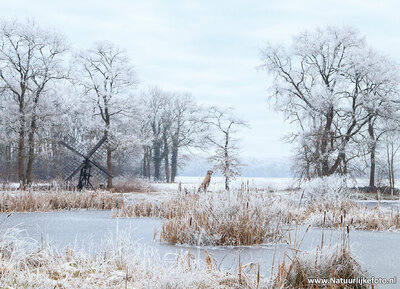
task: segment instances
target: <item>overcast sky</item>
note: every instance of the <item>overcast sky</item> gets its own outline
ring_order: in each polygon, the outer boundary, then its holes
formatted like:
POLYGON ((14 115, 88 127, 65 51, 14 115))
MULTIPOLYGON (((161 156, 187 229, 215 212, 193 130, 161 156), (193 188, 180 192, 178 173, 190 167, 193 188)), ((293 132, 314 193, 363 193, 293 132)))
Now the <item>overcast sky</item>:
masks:
POLYGON ((399 17, 400 5, 398 1, 345 0, 327 1, 266 1, 220 1, 216 0, 212 1, 111 0, 107 1, 81 0, 46 1, 18 0, 8 1, 0 0, 0 17, 7 18, 16 17, 23 21, 26 17, 34 18, 42 27, 52 27, 63 33, 74 48, 87 48, 95 41, 108 40, 127 50, 136 68, 141 87, 156 85, 168 90, 182 90, 191 92, 200 103, 234 107, 238 115, 250 124, 251 129, 242 132, 243 156, 265 158, 290 156, 290 146, 282 142, 281 138, 290 131, 290 126, 285 123, 281 115, 273 111, 269 105, 267 88, 271 82, 265 72, 256 71, 256 66, 260 64, 259 51, 267 42, 277 43, 289 43, 294 35, 303 30, 326 25, 351 25, 357 28, 372 46, 399 61, 400 57, 399 17))

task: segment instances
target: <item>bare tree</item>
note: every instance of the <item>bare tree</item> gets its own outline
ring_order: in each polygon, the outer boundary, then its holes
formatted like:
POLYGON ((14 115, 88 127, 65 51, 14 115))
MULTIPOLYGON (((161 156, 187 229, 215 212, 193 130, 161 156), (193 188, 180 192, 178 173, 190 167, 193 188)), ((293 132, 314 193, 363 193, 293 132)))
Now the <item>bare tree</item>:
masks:
POLYGON ((241 174, 240 166, 240 162, 238 157, 239 149, 236 144, 237 142, 235 135, 240 127, 246 126, 245 122, 233 116, 232 109, 225 109, 223 110, 216 107, 210 107, 207 115, 204 121, 208 126, 209 129, 205 138, 214 148, 215 150, 210 159, 214 164, 214 170, 220 170, 225 179, 225 189, 229 190, 230 180, 241 174))
POLYGON ((399 120, 398 115, 398 111, 396 111, 393 118, 385 121, 381 130, 383 132, 379 143, 382 147, 383 153, 385 157, 380 163, 383 168, 382 171, 386 176, 388 180, 391 191, 392 197, 395 186, 395 169, 400 148, 399 140, 400 140, 399 120))
POLYGON ((15 21, 3 21, 0 25, 0 84, 3 92, 7 95, 10 102, 8 109, 12 111, 15 109, 16 120, 18 124, 16 129, 18 134, 18 177, 23 186, 26 182, 31 183, 32 179, 32 168, 35 157, 35 136, 38 126, 39 111, 42 99, 46 94, 48 86, 55 81, 67 78, 68 71, 64 68, 62 56, 67 52, 68 48, 62 36, 56 33, 40 29, 32 20, 25 23, 21 23, 15 21), (26 137, 28 137, 28 157, 27 166, 25 172, 25 159, 26 137))
MULTIPOLYGON (((168 115, 169 99, 166 93, 157 87, 150 87, 142 94, 141 101, 142 118, 141 122, 143 128, 149 130, 151 134, 146 134, 149 141, 146 142, 143 150, 144 154, 144 164, 149 167, 151 159, 153 162, 154 177, 157 181, 161 179, 161 167, 163 159, 163 141, 165 140, 163 137, 163 129, 168 126, 165 122, 168 120, 167 113, 168 115)), ((147 177, 151 177, 149 173, 147 177)))
POLYGON ((197 145, 197 137, 196 133, 200 131, 201 124, 199 109, 193 97, 189 93, 168 92, 156 87, 150 87, 143 94, 141 100, 140 114, 141 116, 139 121, 140 125, 141 138, 143 143, 143 162, 142 175, 150 178, 150 159, 153 163, 154 178, 158 180, 162 179, 161 171, 162 163, 164 166, 165 180, 168 182, 174 182, 178 171, 178 167, 182 160, 180 156, 182 149, 188 149, 197 145))
POLYGON ((139 144, 141 145, 143 155, 140 173, 142 177, 149 179, 151 178, 151 171, 152 149, 152 141, 151 124, 149 120, 149 114, 147 110, 147 103, 146 98, 142 97, 138 105, 138 110, 136 115, 136 119, 135 121, 137 125, 138 137, 139 144))
POLYGON ((174 182, 178 172, 178 167, 180 163, 180 154, 182 149, 188 149, 192 147, 197 147, 199 143, 197 136, 200 135, 203 128, 202 123, 202 113, 193 96, 188 93, 175 93, 172 97, 172 122, 170 131, 171 145, 171 182, 174 182))
MULTIPOLYGON (((84 89, 84 94, 93 105, 96 115, 100 117, 105 135, 116 140, 114 135, 118 127, 114 121, 120 116, 129 113, 129 106, 132 102, 132 89, 136 87, 137 82, 134 70, 125 51, 108 42, 101 42, 94 45, 94 47, 77 55, 76 59, 81 68, 82 77, 77 79, 84 89)), ((113 172, 112 163, 112 152, 117 148, 107 145, 107 167, 108 171, 113 172)), ((112 178, 108 177, 107 187, 112 188, 112 178)))
POLYGON ((397 140, 395 143, 393 136, 389 135, 387 135, 385 141, 386 145, 387 163, 387 174, 388 178, 392 196, 393 196, 393 191, 395 187, 395 159, 397 156, 400 149, 400 145, 399 145, 397 140))
MULTIPOLYGON (((360 109, 364 110, 368 120, 365 131, 370 159, 369 186, 375 189, 375 178, 376 162, 377 146, 383 135, 394 130, 394 126, 387 126, 388 120, 393 119, 395 114, 400 108, 398 102, 399 96, 398 92, 399 78, 397 65, 385 56, 381 55, 369 48, 364 54, 360 53, 353 57, 352 64, 350 68, 345 72, 347 76, 357 88, 360 95, 360 101, 359 105, 360 109)), ((363 135, 363 129, 359 132, 363 135)))
POLYGON ((306 166, 306 171, 314 176, 326 176, 335 173, 347 173, 349 161, 357 157, 358 152, 353 153, 348 148, 354 140, 372 120, 384 110, 391 101, 393 87, 398 84, 392 79, 393 73, 380 73, 393 67, 387 60, 382 64, 383 57, 368 48, 364 39, 352 28, 327 27, 326 29, 318 29, 312 32, 306 31, 297 36, 289 50, 282 47, 275 47, 269 46, 262 51, 263 67, 274 76, 273 94, 276 102, 276 108, 284 113, 288 119, 299 126, 300 131, 293 133, 292 140, 300 140, 306 166), (313 141, 304 140, 304 137, 313 139, 313 141))

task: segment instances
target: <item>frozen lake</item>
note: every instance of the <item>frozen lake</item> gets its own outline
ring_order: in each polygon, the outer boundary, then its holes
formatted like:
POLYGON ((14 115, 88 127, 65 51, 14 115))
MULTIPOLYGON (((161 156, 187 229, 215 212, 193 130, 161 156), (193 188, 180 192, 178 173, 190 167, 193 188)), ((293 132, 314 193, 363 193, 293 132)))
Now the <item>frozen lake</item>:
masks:
POLYGON ((378 206, 389 209, 394 210, 392 211, 397 212, 397 210, 400 210, 400 201, 398 200, 382 200, 378 202, 379 201, 373 200, 357 200, 356 202, 361 205, 364 205, 368 207, 369 208, 374 208, 378 206))
MULTIPOLYGON (((8 219, 3 221, 7 214, 0 214, 0 218, 3 228, 15 226, 25 230, 27 235, 39 242, 44 239, 61 248, 68 246, 88 250, 95 250, 109 238, 121 232, 128 233, 137 242, 156 249, 166 262, 176 260, 175 255, 188 250, 188 246, 181 246, 165 244, 153 240, 154 228, 159 228, 161 224, 160 219, 140 218, 115 219, 111 217, 111 211, 67 211, 69 212, 31 213, 13 213, 8 219)), ((373 277, 400 277, 400 250, 396 249, 400 242, 400 233, 387 232, 350 231, 350 242, 353 252, 358 258, 362 266, 368 270, 373 277)), ((276 246, 275 268, 283 255, 287 245, 276 245, 265 245, 246 247, 206 247, 209 252, 224 269, 235 269, 238 265, 238 256, 240 251, 241 264, 252 262, 261 264, 261 272, 269 276, 275 248, 276 246)), ((314 249, 321 241, 322 229, 310 229, 305 235, 301 249, 306 250, 314 249)), ((335 230, 324 230, 324 243, 327 244, 329 239, 335 244, 339 239, 340 232, 335 230)), ((204 247, 190 247, 191 252, 203 259, 204 255, 204 247)), ((302 238, 305 228, 301 227, 298 234, 298 239, 302 238)))

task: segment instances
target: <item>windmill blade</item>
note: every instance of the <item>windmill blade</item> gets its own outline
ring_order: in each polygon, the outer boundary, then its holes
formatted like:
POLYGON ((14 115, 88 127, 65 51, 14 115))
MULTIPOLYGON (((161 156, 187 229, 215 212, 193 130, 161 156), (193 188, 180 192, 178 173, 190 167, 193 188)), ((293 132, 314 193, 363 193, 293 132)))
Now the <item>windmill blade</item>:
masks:
POLYGON ((65 180, 66 181, 68 181, 72 179, 72 177, 84 167, 84 163, 82 163, 79 167, 75 168, 77 169, 73 171, 65 180))
POLYGON ((91 151, 89 151, 85 158, 87 158, 87 159, 91 157, 100 147, 107 139, 107 136, 103 136, 103 138, 96 144, 97 145, 93 147, 91 151))
POLYGON ((98 182, 103 182, 107 181, 107 175, 103 173, 104 172, 98 169, 98 168, 93 166, 94 169, 93 169, 91 173, 91 177, 97 181, 98 182))
POLYGON ((113 178, 113 177, 107 169, 99 164, 95 161, 91 160, 88 161, 95 166, 104 173, 108 176, 112 178, 113 178))
POLYGON ((107 141, 107 137, 105 134, 102 139, 86 154, 84 148, 74 145, 74 147, 70 145, 63 141, 59 141, 59 144, 65 147, 74 153, 74 155, 68 157, 70 162, 65 166, 63 170, 68 177, 64 181, 68 181, 72 179, 77 173, 81 172, 80 181, 77 188, 82 188, 82 186, 87 186, 91 185, 89 178, 98 176, 100 179, 104 179, 104 176, 113 177, 111 173, 103 166, 99 164, 101 162, 95 158, 104 159, 104 148, 99 148, 107 141), (96 168, 91 175, 90 170, 91 165, 96 168), (77 155, 85 160, 82 162, 78 161, 77 155), (81 182, 81 177, 84 181, 84 183, 81 182))
POLYGON ((78 155, 84 158, 86 158, 85 156, 75 149, 63 141, 59 141, 59 145, 60 144, 67 148, 78 155))

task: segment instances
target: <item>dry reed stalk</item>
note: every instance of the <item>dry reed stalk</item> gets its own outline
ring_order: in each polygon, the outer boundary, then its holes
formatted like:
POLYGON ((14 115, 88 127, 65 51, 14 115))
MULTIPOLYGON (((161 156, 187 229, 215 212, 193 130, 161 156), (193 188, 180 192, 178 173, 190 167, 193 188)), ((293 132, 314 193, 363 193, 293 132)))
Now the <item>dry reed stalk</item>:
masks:
POLYGON ((121 208, 124 204, 124 199, 106 192, 56 192, 58 193, 50 192, 21 192, 4 193, 0 194, 0 212, 26 212, 43 211, 45 212, 59 210, 84 209, 89 209, 108 210, 121 208))
MULTIPOLYGON (((162 203, 157 207, 157 216, 166 216, 166 220, 163 223, 161 234, 163 240, 170 243, 188 243, 198 245, 251 245, 274 241, 282 238, 283 232, 282 224, 289 221, 283 215, 285 210, 276 206, 271 206, 272 200, 263 200, 259 201, 260 197, 255 194, 248 194, 244 192, 235 194, 233 193, 229 196, 221 193, 202 195, 192 195, 180 196, 162 203), (226 200, 231 198, 231 201, 226 200)), ((130 212, 140 211, 131 208, 130 212)))
POLYGON ((291 262, 286 265, 286 251, 282 262, 278 267, 278 271, 274 276, 269 287, 272 288, 334 288, 338 289, 351 288, 372 288, 367 285, 355 284, 340 284, 321 285, 308 283, 309 278, 318 278, 330 280, 332 278, 355 279, 366 276, 366 272, 361 267, 351 254, 348 241, 349 229, 347 228, 342 230, 340 238, 341 242, 338 246, 324 246, 321 240, 321 247, 318 246, 316 250, 309 252, 302 252, 298 250, 292 250, 291 262))
POLYGON ((129 177, 127 178, 116 178, 113 182, 114 192, 121 193, 140 193, 155 192, 156 190, 148 181, 144 179, 134 178, 129 177))
MULTIPOLYGON (((64 254, 49 246, 41 248, 31 239, 19 237, 18 233, 0 232, 0 274, 1 286, 8 288, 46 289, 51 288, 152 288, 156 289, 167 288, 205 288, 250 289, 255 287, 243 280, 243 284, 238 287, 237 276, 227 271, 223 271, 214 266, 206 268, 201 266, 190 252, 186 255, 177 257, 177 264, 172 266, 163 266, 161 257, 132 242, 130 238, 118 237, 115 241, 111 240, 94 255, 70 249, 64 254)), ((209 260, 213 258, 209 256, 209 260)))

